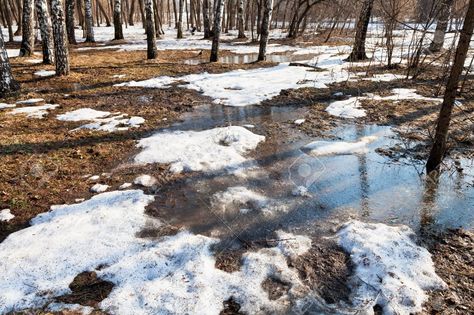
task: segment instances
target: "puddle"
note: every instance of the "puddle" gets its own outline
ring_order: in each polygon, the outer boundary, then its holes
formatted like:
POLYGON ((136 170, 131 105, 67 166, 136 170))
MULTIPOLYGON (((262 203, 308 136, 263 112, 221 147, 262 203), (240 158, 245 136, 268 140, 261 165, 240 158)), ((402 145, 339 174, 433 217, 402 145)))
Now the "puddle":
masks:
MULTIPOLYGON (((281 63, 303 61, 310 60, 316 55, 312 54, 294 54, 295 51, 289 51, 289 52, 274 54, 267 54, 267 61, 270 62, 281 63)), ((245 54, 235 54, 223 56, 219 58, 219 63, 230 64, 244 64, 256 62, 258 57, 258 53, 249 53, 245 54)), ((195 59, 189 59, 184 61, 184 64, 191 65, 196 65, 205 63, 209 63, 209 59, 197 58, 195 59)))
POLYGON ((466 228, 474 228, 474 214, 471 210, 474 204, 474 175, 472 162, 465 161, 464 173, 444 173, 437 185, 426 185, 423 175, 424 162, 395 161, 374 151, 381 147, 391 147, 402 143, 389 127, 372 125, 366 126, 351 124, 342 125, 334 131, 334 135, 343 141, 354 142, 364 136, 377 136, 376 140, 369 143, 367 152, 363 154, 313 157, 303 153, 301 147, 317 139, 308 137, 294 128, 282 126, 304 116, 306 108, 293 106, 261 106, 231 107, 216 105, 208 105, 197 108, 183 117, 183 121, 172 126, 172 130, 201 130, 230 125, 253 125, 252 132, 267 136, 267 140, 252 154, 258 165, 258 169, 249 171, 245 178, 228 175, 204 175, 200 173, 193 173, 183 182, 164 188, 156 197, 156 201, 149 209, 149 213, 157 216, 171 224, 188 228, 193 232, 222 238, 225 248, 258 241, 272 236, 273 231, 283 228, 310 235, 327 234, 338 224, 352 218, 395 224, 407 224, 417 231, 426 227, 442 229, 462 226, 466 228), (269 202, 265 209, 258 209, 251 203, 242 204, 236 203, 224 206, 215 203, 213 196, 235 186, 242 186, 267 198, 269 202), (284 136, 269 136, 266 131, 269 125, 280 126, 285 131, 284 136), (304 186, 310 196, 293 196, 296 186, 304 186))

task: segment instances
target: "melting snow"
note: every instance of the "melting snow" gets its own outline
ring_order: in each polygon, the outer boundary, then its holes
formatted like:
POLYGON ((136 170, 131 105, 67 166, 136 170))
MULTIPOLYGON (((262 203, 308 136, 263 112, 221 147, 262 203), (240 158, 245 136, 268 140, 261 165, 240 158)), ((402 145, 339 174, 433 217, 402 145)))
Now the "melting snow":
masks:
POLYGON ((229 187, 226 191, 215 193, 212 198, 212 202, 213 206, 217 207, 221 207, 222 211, 226 211, 227 207, 232 205, 239 206, 244 206, 246 210, 248 206, 252 209, 260 209, 266 206, 269 201, 266 197, 247 188, 242 186, 237 186, 233 187, 229 187))
POLYGON ((377 139, 377 136, 369 136, 365 137, 362 137, 359 141, 355 142, 333 141, 315 141, 308 144, 301 149, 306 153, 313 156, 336 155, 343 155, 364 153, 368 151, 367 145, 377 139))
POLYGON ((29 99, 21 101, 16 102, 17 104, 26 105, 35 104, 41 102, 45 101, 44 100, 43 98, 31 98, 33 99, 29 99))
POLYGON ((371 309, 376 304, 382 306, 385 314, 414 314, 422 311, 422 305, 427 299, 426 291, 447 288, 446 284, 436 275, 431 256, 427 250, 415 244, 412 238, 414 234, 412 230, 405 226, 393 227, 382 224, 373 224, 356 221, 351 221, 337 233, 340 246, 350 254, 355 267, 354 287, 355 303, 371 309))
POLYGON ((90 191, 96 193, 100 193, 106 191, 109 187, 108 185, 100 184, 98 183, 94 185, 90 188, 90 191))
POLYGON ((132 186, 132 183, 124 183, 118 187, 120 188, 118 189, 126 189, 132 186))
POLYGON ((100 111, 89 108, 82 108, 73 111, 58 115, 57 114, 57 119, 63 121, 75 121, 92 120, 109 116, 112 113, 105 111, 100 111))
POLYGON ((140 164, 157 163, 167 163, 171 164, 171 171, 177 173, 185 171, 198 171, 213 172, 224 170, 234 174, 241 173, 242 170, 251 166, 251 162, 242 155, 249 151, 256 148, 259 143, 265 140, 265 137, 255 134, 243 127, 237 126, 230 126, 228 127, 218 128, 201 131, 163 131, 139 141, 138 146, 143 149, 135 158, 135 162, 140 164))
POLYGON ((156 184, 157 183, 157 179, 155 177, 148 175, 139 175, 133 182, 134 184, 139 185, 146 187, 150 187, 156 184))
POLYGON ((305 119, 298 119, 294 121, 294 124, 299 125, 303 124, 305 121, 305 119))
POLYGON ((53 109, 59 107, 59 105, 51 104, 44 104, 46 105, 35 106, 16 108, 10 111, 10 114, 16 115, 17 114, 25 114, 29 118, 36 118, 41 119, 48 114, 48 110, 53 109))
POLYGON ((0 103, 0 109, 10 108, 17 107, 15 106, 17 105, 13 104, 0 103))
POLYGON ((243 106, 256 104, 276 96, 284 89, 307 87, 326 88, 326 84, 336 82, 347 80, 349 74, 343 69, 319 72, 308 72, 308 68, 304 67, 294 67, 287 64, 281 64, 274 67, 245 70, 238 70, 217 74, 201 73, 203 74, 193 74, 180 77, 172 77, 164 76, 137 82, 133 81, 126 83, 119 84, 116 86, 146 87, 149 88, 166 88, 175 83, 185 82, 188 83, 179 86, 199 91, 205 95, 214 98, 214 103, 232 106, 243 106))
POLYGON ((12 214, 10 209, 4 209, 0 211, 0 221, 4 221, 7 222, 14 218, 15 216, 12 214))
POLYGON ((57 73, 53 70, 41 70, 36 72, 35 71, 34 75, 42 77, 54 76, 57 73))

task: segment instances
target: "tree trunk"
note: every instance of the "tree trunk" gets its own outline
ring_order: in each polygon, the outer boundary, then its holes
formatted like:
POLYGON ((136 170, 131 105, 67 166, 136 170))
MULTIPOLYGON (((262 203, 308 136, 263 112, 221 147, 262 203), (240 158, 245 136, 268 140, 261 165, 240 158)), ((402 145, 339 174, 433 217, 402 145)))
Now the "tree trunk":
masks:
MULTIPOLYGON (((238 14, 237 12, 238 18, 238 22, 237 20, 238 26, 238 38, 246 38, 244 30, 244 18, 243 14, 244 8, 244 0, 238 0, 238 14)), ((249 1, 251 0, 247 0, 249 1)))
POLYGON ((132 26, 134 25, 134 16, 135 12, 136 0, 132 0, 130 4, 129 21, 129 25, 132 26))
POLYGON ((92 0, 84 0, 85 14, 84 18, 85 20, 86 39, 85 42, 95 42, 94 36, 93 25, 92 4, 92 0))
POLYGON ((452 0, 443 0, 441 3, 441 7, 439 13, 435 32, 433 40, 428 49, 432 52, 439 52, 443 46, 444 42, 445 35, 449 21, 451 9, 452 5, 454 1, 452 0))
POLYGON ((178 0, 179 2, 178 10, 179 10, 178 14, 177 29, 177 38, 179 39, 183 38, 182 24, 183 12, 183 1, 185 0, 178 0))
POLYGON ((14 35, 12 25, 12 16, 11 16, 13 12, 9 3, 8 0, 3 0, 3 6, 2 6, 5 11, 5 16, 7 21, 9 37, 9 42, 13 42, 14 40, 14 35))
POLYGON ((11 71, 11 67, 9 61, 3 37, 3 34, 0 28, 0 97, 4 97, 8 93, 19 90, 20 87, 16 80, 14 79, 11 71))
POLYGON ((49 12, 46 0, 36 0, 36 4, 37 16, 39 21, 40 27, 42 44, 43 58, 43 64, 54 64, 54 45, 52 35, 52 31, 50 19, 49 12))
POLYGON ((66 32, 65 29, 64 17, 63 6, 60 0, 51 0, 51 16, 53 27, 52 25, 54 39, 55 53, 56 76, 68 75, 70 71, 69 59, 69 55, 66 32))
POLYGON ((102 14, 104 17, 106 22, 106 26, 108 27, 112 26, 111 25, 110 19, 105 9, 100 1, 97 1, 99 8, 100 12, 102 12, 102 14))
POLYGON ((75 19, 74 15, 75 11, 75 0, 66 0, 66 25, 68 40, 69 44, 76 45, 77 43, 75 36, 75 19))
POLYGON ((260 34, 260 45, 259 50, 258 61, 262 61, 266 60, 266 48, 268 43, 269 27, 270 22, 273 8, 273 0, 263 0, 261 1, 265 1, 265 5, 263 14, 262 23, 260 34))
POLYGON ((222 23, 222 17, 224 4, 224 0, 217 0, 215 6, 214 27, 214 34, 213 38, 210 58, 210 62, 217 62, 218 60, 219 43, 222 23))
POLYGON ((22 39, 19 56, 21 57, 28 56, 32 56, 34 53, 34 44, 35 40, 34 29, 34 0, 24 0, 23 3, 22 28, 22 39))
POLYGON ((21 35, 22 33, 22 24, 23 26, 22 17, 23 13, 22 9, 21 0, 16 0, 17 7, 19 12, 18 13, 19 19, 18 17, 17 24, 17 29, 14 34, 16 36, 21 35))
POLYGON ((209 0, 203 0, 203 22, 204 34, 204 38, 207 39, 211 37, 210 23, 209 14, 209 0))
POLYGON ((370 20, 372 8, 373 8, 374 0, 364 0, 357 24, 356 28, 356 32, 354 44, 353 49, 347 60, 354 62, 367 59, 365 48, 365 44, 368 27, 370 20))
POLYGON ((114 40, 120 40, 124 39, 122 25, 122 16, 121 18, 122 11, 121 4, 121 0, 114 0, 114 10, 113 14, 114 32, 114 40))
POLYGON ((156 35, 154 19, 153 3, 152 0, 145 0, 145 15, 146 23, 147 45, 147 59, 155 59, 157 58, 156 35))
POLYGON ((460 37, 453 64, 451 69, 450 76, 447 83, 443 101, 438 119, 433 147, 432 148, 426 165, 427 173, 430 173, 439 169, 439 166, 445 154, 449 126, 453 107, 458 87, 459 79, 462 72, 473 31, 474 25, 474 0, 470 0, 464 23, 463 29, 461 31, 460 37))

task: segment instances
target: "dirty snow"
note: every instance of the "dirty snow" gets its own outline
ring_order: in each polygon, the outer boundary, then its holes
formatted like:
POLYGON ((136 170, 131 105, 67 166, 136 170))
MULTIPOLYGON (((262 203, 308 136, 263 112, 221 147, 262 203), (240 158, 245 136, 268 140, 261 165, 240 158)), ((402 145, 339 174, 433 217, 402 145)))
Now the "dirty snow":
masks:
POLYGON ((287 63, 283 63, 274 67, 245 70, 238 70, 217 74, 204 73, 198 74, 192 74, 180 77, 174 77, 164 76, 142 81, 133 81, 116 85, 117 86, 143 87, 152 88, 168 88, 171 84, 178 83, 182 83, 180 87, 196 90, 214 99, 214 103, 231 106, 245 106, 259 103, 278 95, 284 89, 308 87, 323 88, 327 88, 326 84, 347 80, 349 73, 342 69, 321 72, 307 71, 311 69, 304 67, 295 67, 291 66, 287 63))
POLYGON ((91 192, 98 193, 105 192, 109 187, 108 185, 102 184, 96 183, 98 184, 93 185, 90 189, 91 192))
POLYGON ((35 104, 41 102, 45 101, 44 100, 43 98, 33 98, 29 99, 21 101, 16 102, 16 104, 22 105, 26 105, 35 104))
POLYGON ((8 222, 9 221, 15 217, 11 212, 11 210, 9 209, 4 209, 0 211, 0 221, 8 222))
POLYGON ((350 99, 331 102, 329 106, 325 110, 331 115, 344 118, 353 118, 364 117, 366 114, 364 109, 360 108, 360 102, 358 97, 351 97, 350 99))
MULTIPOLYGON (((235 187, 230 187, 226 190, 221 192, 215 193, 212 198, 212 205, 215 207, 220 207, 222 211, 226 211, 228 207, 234 205, 234 206, 243 207, 243 209, 249 208, 258 210, 266 206, 269 202, 268 198, 243 186, 233 186, 235 187)), ((245 210, 242 212, 246 212, 245 210)))
POLYGON ((134 184, 139 185, 146 187, 151 187, 157 183, 157 179, 155 177, 148 175, 139 175, 133 182, 134 184))
POLYGON ((279 230, 276 233, 278 240, 278 247, 285 256, 292 257, 296 257, 305 254, 311 247, 312 242, 310 238, 302 235, 296 235, 279 230))
POLYGON ((368 149, 367 145, 371 142, 375 141, 379 137, 375 136, 369 136, 358 139, 360 140, 355 142, 335 141, 315 141, 308 144, 302 147, 303 152, 313 156, 338 155, 344 155, 365 153, 368 149))
POLYGON ((112 113, 105 111, 100 111, 89 108, 83 108, 72 111, 63 114, 57 115, 57 119, 63 121, 75 121, 92 120, 109 116, 112 113))
POLYGON ((244 169, 252 166, 252 162, 243 155, 249 151, 256 148, 259 143, 265 140, 265 137, 255 134, 243 127, 237 126, 224 127, 201 131, 162 131, 139 141, 138 146, 142 151, 135 158, 135 162, 139 164, 158 163, 172 164, 170 170, 175 173, 179 173, 185 171, 202 171, 211 173, 224 170, 233 174, 241 174, 244 169))
POLYGON ((339 244, 351 257, 352 262, 355 266, 353 291, 355 295, 354 303, 371 309, 374 305, 378 304, 383 307, 384 314, 390 315, 401 314, 412 314, 421 312, 423 303, 427 300, 427 291, 446 288, 446 284, 436 274, 431 256, 427 250, 417 245, 413 240, 414 234, 412 230, 405 226, 392 227, 384 224, 374 224, 357 221, 350 221, 337 234, 339 238, 339 244))
POLYGON ((54 76, 57 73, 53 70, 40 70, 35 72, 34 71, 34 75, 42 77, 54 76))
POLYGON ((16 108, 10 111, 9 113, 13 115, 21 114, 25 114, 28 118, 34 118, 41 119, 45 117, 48 113, 48 109, 49 110, 59 107, 59 105, 51 104, 44 104, 46 105, 35 106, 16 108))

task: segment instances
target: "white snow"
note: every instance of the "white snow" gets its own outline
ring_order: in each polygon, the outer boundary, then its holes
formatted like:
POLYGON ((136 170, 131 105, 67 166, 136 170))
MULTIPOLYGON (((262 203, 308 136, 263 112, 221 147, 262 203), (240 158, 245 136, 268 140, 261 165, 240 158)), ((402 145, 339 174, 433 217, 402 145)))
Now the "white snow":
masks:
POLYGON ((78 314, 87 315, 91 314, 94 310, 94 308, 89 306, 84 306, 77 304, 70 304, 53 302, 48 305, 47 310, 51 311, 52 312, 58 312, 62 313, 66 310, 73 312, 75 314, 80 313, 78 314))
POLYGON ((110 132, 128 130, 129 127, 136 128, 145 122, 145 119, 141 117, 135 116, 128 118, 126 114, 114 113, 113 114, 109 112, 96 110, 89 108, 82 108, 56 116, 58 120, 67 121, 92 121, 90 123, 83 125, 73 130, 74 131, 82 129, 89 129, 110 132))
POLYGON ((382 74, 375 74, 371 77, 367 78, 362 78, 362 80, 366 80, 378 82, 387 82, 400 79, 406 79, 406 75, 402 75, 390 73, 386 73, 382 74))
POLYGON ((90 189, 91 192, 97 193, 101 193, 106 191, 109 187, 108 185, 97 183, 98 184, 94 184, 90 189))
POLYGON ((278 247, 285 256, 292 257, 296 257, 305 254, 311 247, 312 242, 310 238, 300 235, 296 235, 282 231, 283 230, 277 230, 276 234, 278 238, 278 247))
POLYGON ((35 72, 34 71, 34 75, 42 77, 54 76, 57 73, 53 70, 40 70, 35 72))
POLYGON ((215 193, 212 198, 212 205, 215 207, 219 207, 222 211, 226 211, 228 207, 234 205, 234 206, 243 207, 244 213, 249 211, 252 209, 259 210, 266 206, 269 202, 268 198, 243 186, 233 186, 235 187, 230 187, 226 190, 221 192, 215 193))
POLYGON ((255 134, 243 127, 237 126, 224 127, 201 131, 162 131, 139 141, 138 146, 143 149, 135 158, 135 162, 139 164, 158 163, 162 163, 171 164, 171 172, 178 173, 185 171, 202 171, 211 173, 224 170, 230 173, 236 174, 240 174, 243 169, 250 167, 252 162, 243 155, 251 150, 256 148, 259 143, 265 140, 265 137, 255 134))
POLYGON ((41 102, 45 101, 44 100, 43 98, 31 98, 33 99, 29 99, 21 101, 16 102, 16 104, 23 105, 28 105, 35 104, 41 102))
POLYGON ((44 104, 46 105, 35 106, 16 108, 10 111, 9 113, 14 115, 19 114, 24 114, 29 118, 34 118, 41 119, 45 117, 48 113, 48 109, 49 110, 59 107, 59 105, 53 104, 44 104))
POLYGON ((109 192, 97 195, 82 203, 69 205, 52 206, 50 212, 39 215, 31 221, 31 226, 9 235, 0 245, 0 268, 2 275, 0 279, 0 313, 5 313, 26 308, 39 308, 54 296, 70 293, 68 286, 76 275, 84 271, 93 270, 101 265, 110 265, 143 249, 144 240, 135 236, 150 219, 144 215, 145 206, 152 201, 153 197, 144 195, 141 190, 130 190, 109 192))
POLYGON ((151 187, 157 183, 157 179, 155 177, 148 175, 144 175, 146 174, 142 175, 141 175, 134 179, 133 183, 137 185, 140 185, 146 187, 151 187))
POLYGON ((132 183, 125 183, 121 184, 118 188, 122 190, 125 189, 126 189, 132 186, 132 183))
POLYGON ((315 72, 308 71, 310 68, 302 67, 294 67, 287 64, 283 63, 274 67, 245 70, 238 70, 217 74, 202 73, 200 74, 192 74, 180 77, 174 77, 164 76, 138 82, 134 81, 118 84, 115 86, 122 86, 156 88, 169 88, 171 84, 185 82, 180 87, 196 90, 214 99, 214 103, 232 106, 245 106, 259 103, 278 95, 284 89, 307 87, 326 88, 326 84, 336 82, 347 80, 349 74, 341 68, 330 69, 332 71, 315 72))
POLYGON ((9 209, 4 209, 0 211, 0 221, 8 222, 9 221, 15 217, 11 212, 11 210, 9 209))
POLYGON ((299 125, 303 124, 306 120, 304 119, 298 119, 294 121, 294 124, 299 125))
POLYGON ((57 115, 57 119, 63 121, 75 121, 92 120, 109 116, 112 113, 105 111, 100 111, 89 108, 83 108, 72 111, 63 114, 57 115))
POLYGON ((28 60, 24 60, 28 63, 35 64, 39 64, 43 62, 41 59, 26 59, 28 60))
POLYGON ((422 311, 422 305, 428 298, 426 292, 430 290, 447 288, 446 284, 436 274, 431 256, 427 250, 417 245, 413 240, 414 232, 406 226, 393 227, 382 224, 374 224, 357 221, 350 221, 337 233, 341 247, 350 254, 352 262, 355 266, 353 290, 355 297, 353 303, 372 308, 376 303, 383 307, 384 314, 390 315, 401 314, 414 314, 422 311))
POLYGON ((358 139, 360 140, 355 142, 333 141, 315 141, 308 144, 301 148, 306 153, 313 156, 338 155, 345 155, 365 153, 368 150, 367 145, 377 139, 377 136, 369 136, 358 139))
POLYGON ((17 107, 15 106, 17 105, 13 104, 0 103, 0 109, 10 108, 17 107))
POLYGON ((94 181, 99 179, 100 177, 100 175, 93 175, 89 177, 88 180, 94 181))
POLYGON ((327 112, 332 115, 344 118, 354 118, 363 117, 366 115, 365 110, 360 108, 360 102, 358 97, 351 97, 350 99, 331 102, 329 106, 326 109, 327 112))

